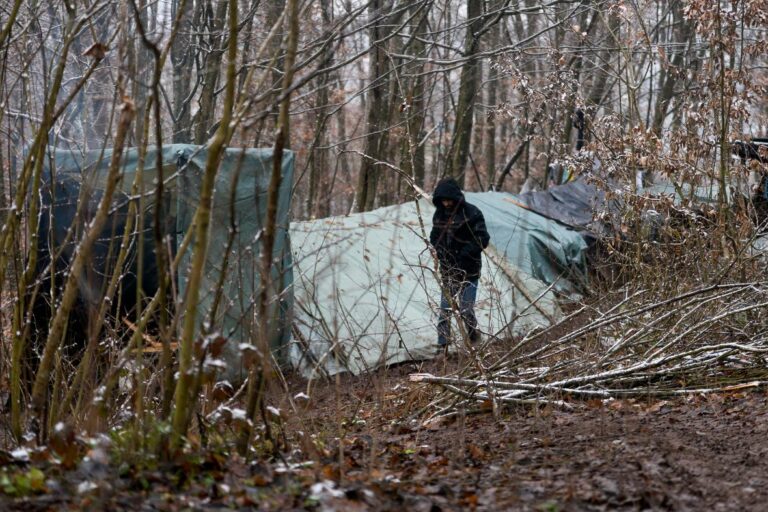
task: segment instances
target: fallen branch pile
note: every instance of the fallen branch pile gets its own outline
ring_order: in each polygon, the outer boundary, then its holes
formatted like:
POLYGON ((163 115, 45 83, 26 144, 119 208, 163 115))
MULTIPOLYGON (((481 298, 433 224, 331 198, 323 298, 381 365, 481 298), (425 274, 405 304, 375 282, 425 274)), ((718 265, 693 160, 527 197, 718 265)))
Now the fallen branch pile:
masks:
POLYGON ((586 306, 544 331, 527 336, 499 358, 484 354, 483 347, 470 350, 475 363, 452 378, 413 373, 409 380, 440 385, 444 390, 431 405, 431 418, 450 416, 458 412, 492 408, 511 403, 550 403, 566 407, 578 406, 578 399, 598 399, 678 395, 729 391, 768 384, 768 368, 764 359, 768 351, 768 326, 764 320, 768 302, 768 282, 752 282, 714 285, 697 288, 660 301, 644 290, 628 293, 606 311, 596 311, 590 316, 586 306), (582 314, 591 317, 586 324, 557 337, 551 335, 575 323, 582 314))

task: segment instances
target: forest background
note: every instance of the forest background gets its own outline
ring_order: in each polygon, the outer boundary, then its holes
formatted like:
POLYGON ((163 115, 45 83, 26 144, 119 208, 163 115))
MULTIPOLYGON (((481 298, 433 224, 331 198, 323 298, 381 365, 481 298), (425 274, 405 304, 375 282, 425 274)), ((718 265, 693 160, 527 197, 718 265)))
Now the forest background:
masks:
MULTIPOLYGON (((454 176, 466 190, 519 192, 524 185, 548 188, 553 164, 576 174, 590 170, 599 159, 602 175, 634 191, 653 181, 667 180, 680 190, 689 185, 719 183, 715 226, 707 228, 717 241, 711 272, 701 272, 719 284, 734 272, 744 272, 742 243, 753 234, 755 211, 735 209, 727 191, 733 184, 757 185, 761 164, 732 159, 732 143, 768 134, 767 86, 768 4, 765 0, 483 0, 452 1, 174 0, 145 1, 3 0, 0 4, 0 282, 3 296, 0 378, 8 402, 4 443, 18 446, 30 432, 44 444, 64 421, 95 433, 115 424, 126 426, 131 447, 165 455, 181 450, 192 425, 199 427, 217 388, 204 375, 202 362, 214 349, 195 340, 196 316, 188 314, 178 326, 162 312, 197 302, 197 296, 174 297, 169 274, 163 274, 157 297, 148 299, 129 336, 138 341, 154 312, 162 355, 159 378, 127 395, 106 397, 126 370, 109 357, 100 371, 93 374, 91 358, 67 363, 60 342, 90 250, 111 206, 103 200, 64 278, 61 299, 28 389, 21 385, 23 353, 30 342, 28 293, 40 280, 33 256, 37 247, 38 201, 47 146, 83 151, 115 148, 104 197, 110 199, 120 179, 118 161, 122 149, 181 143, 208 145, 209 155, 190 243, 190 290, 203 273, 213 182, 225 147, 288 149, 296 153, 291 218, 301 220, 370 210, 412 200, 443 176, 454 176), (118 411, 132 402, 132 420, 126 422, 118 411), (171 426, 155 432, 157 418, 171 426)), ((247 456, 253 436, 261 436, 277 449, 264 393, 276 382, 263 329, 255 343, 258 354, 241 395, 245 422, 234 430, 239 452, 247 456)), ((280 164, 271 175, 269 220, 261 237, 267 249, 274 243, 274 212, 280 164)), ((174 269, 173 258, 158 239, 157 264, 162 269, 174 269)), ((110 334, 122 326, 105 308, 99 311, 110 334)), ((648 261, 628 258, 620 264, 647 268, 648 261)), ((135 378, 147 371, 143 359, 132 370, 135 378)), ((269 299, 263 291, 258 308, 265 314, 269 299)), ((263 268, 269 268, 271 250, 264 250, 263 268)), ((106 296, 119 285, 114 278, 106 296)))

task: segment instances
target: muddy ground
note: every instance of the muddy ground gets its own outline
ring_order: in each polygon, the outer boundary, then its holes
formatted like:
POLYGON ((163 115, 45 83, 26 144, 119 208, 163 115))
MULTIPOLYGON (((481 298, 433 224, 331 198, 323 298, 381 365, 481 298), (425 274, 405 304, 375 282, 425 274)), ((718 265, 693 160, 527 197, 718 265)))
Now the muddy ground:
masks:
MULTIPOLYGON (((578 410, 522 407, 502 412, 497 418, 490 413, 459 418, 447 424, 414 429, 391 417, 389 428, 382 424, 375 428, 366 425, 347 435, 345 458, 346 473, 334 476, 342 489, 373 489, 377 498, 366 503, 376 509, 455 510, 471 508, 479 510, 768 510, 768 395, 759 391, 726 395, 695 396, 669 400, 592 401, 578 403, 578 410)), ((375 422, 397 407, 396 394, 384 394, 384 400, 373 400, 361 406, 359 415, 375 422)), ((381 386, 390 386, 399 380, 389 376, 381 386)), ((326 408, 333 410, 335 398, 329 396, 326 408)), ((342 510, 350 499, 337 499, 342 510)))
MULTIPOLYGON (((763 391, 687 397, 668 401, 646 400, 574 402, 575 411, 543 407, 518 407, 493 414, 475 414, 427 427, 408 419, 436 393, 432 387, 408 382, 407 375, 416 371, 440 372, 439 362, 426 366, 406 365, 363 378, 348 377, 310 389, 311 402, 296 401, 301 413, 286 415, 285 461, 252 464, 231 456, 214 456, 128 475, 108 465, 81 464, 77 470, 60 473, 48 471, 45 492, 13 499, 0 495, 0 510, 253 510, 538 510, 542 511, 655 510, 766 510, 768 503, 768 395, 763 391), (314 433, 301 440, 298 431, 314 433)), ((306 390, 306 383, 297 378, 290 382, 291 394, 306 390)))

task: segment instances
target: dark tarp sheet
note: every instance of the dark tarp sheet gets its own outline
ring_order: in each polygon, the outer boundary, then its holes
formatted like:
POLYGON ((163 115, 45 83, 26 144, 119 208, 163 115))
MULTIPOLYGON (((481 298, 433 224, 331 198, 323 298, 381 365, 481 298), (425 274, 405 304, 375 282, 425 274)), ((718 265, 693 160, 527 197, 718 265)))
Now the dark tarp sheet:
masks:
POLYGON ((536 191, 517 195, 516 199, 522 207, 575 229, 593 230, 597 233, 603 233, 603 228, 596 220, 602 212, 613 211, 613 205, 606 201, 605 192, 582 177, 574 181, 561 185, 554 186, 544 191, 536 191))

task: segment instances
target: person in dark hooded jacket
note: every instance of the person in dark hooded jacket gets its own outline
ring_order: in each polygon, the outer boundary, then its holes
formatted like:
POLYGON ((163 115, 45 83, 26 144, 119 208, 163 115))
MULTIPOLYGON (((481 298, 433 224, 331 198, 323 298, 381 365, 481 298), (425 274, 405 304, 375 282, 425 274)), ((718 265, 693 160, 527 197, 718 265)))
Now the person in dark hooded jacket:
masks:
POLYGON ((480 336, 474 311, 478 282, 482 266, 481 253, 488 245, 490 239, 482 212, 475 206, 466 202, 461 188, 453 178, 446 178, 439 181, 433 194, 433 202, 436 208, 433 218, 433 225, 430 235, 430 242, 436 252, 442 280, 442 291, 438 329, 438 346, 446 347, 450 338, 450 315, 454 306, 458 308, 459 313, 465 324, 470 342, 477 342, 480 336))

